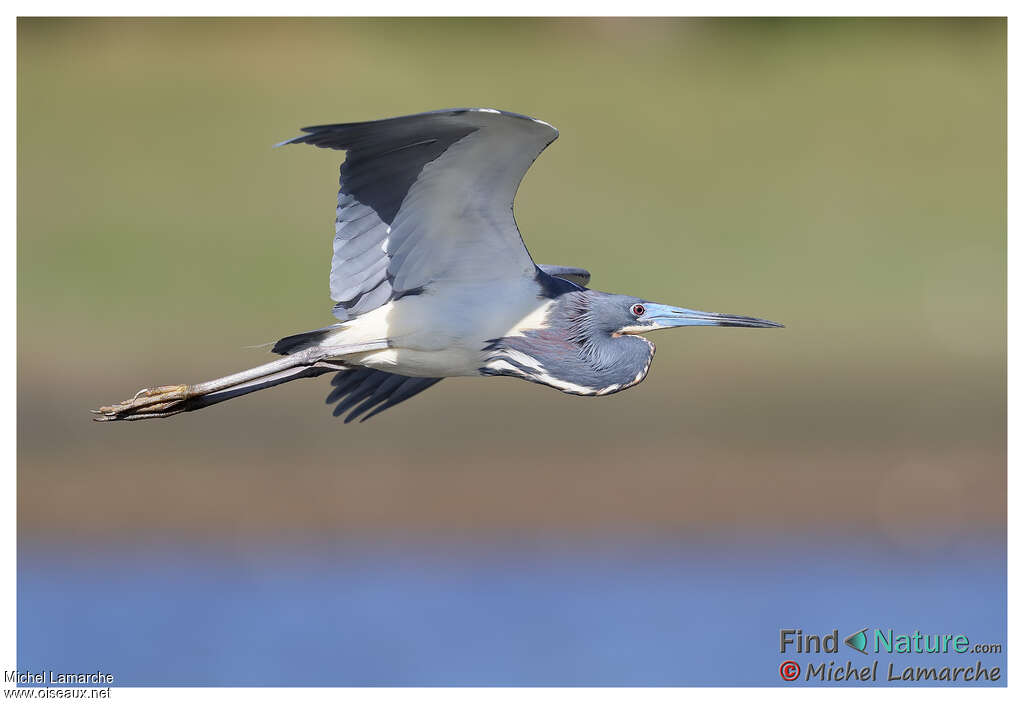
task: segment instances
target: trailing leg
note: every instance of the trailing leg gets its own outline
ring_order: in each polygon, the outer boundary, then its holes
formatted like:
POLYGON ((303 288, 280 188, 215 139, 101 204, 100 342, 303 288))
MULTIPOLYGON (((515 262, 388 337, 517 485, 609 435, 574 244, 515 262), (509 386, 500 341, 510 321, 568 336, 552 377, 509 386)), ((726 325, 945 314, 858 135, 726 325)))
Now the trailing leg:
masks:
POLYGON ((301 378, 312 378, 325 373, 348 369, 346 365, 325 360, 322 352, 311 349, 295 353, 261 366, 195 385, 170 385, 142 389, 131 399, 92 411, 96 421, 137 420, 166 417, 207 407, 240 396, 301 378))

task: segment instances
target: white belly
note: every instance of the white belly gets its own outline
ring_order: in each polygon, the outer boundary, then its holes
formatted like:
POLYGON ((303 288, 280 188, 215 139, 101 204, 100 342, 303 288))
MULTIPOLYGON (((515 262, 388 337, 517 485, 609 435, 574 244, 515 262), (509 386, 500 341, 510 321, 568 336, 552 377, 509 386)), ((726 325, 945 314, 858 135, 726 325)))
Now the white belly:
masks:
POLYGON ((459 285, 447 281, 436 294, 428 289, 422 294, 403 298, 380 307, 340 326, 332 336, 324 341, 324 346, 345 346, 387 341, 389 346, 384 349, 352 354, 339 354, 336 358, 366 367, 416 377, 476 376, 483 365, 483 348, 493 339, 514 335, 542 326, 553 301, 540 295, 540 287, 531 278, 513 281, 473 282, 459 285))

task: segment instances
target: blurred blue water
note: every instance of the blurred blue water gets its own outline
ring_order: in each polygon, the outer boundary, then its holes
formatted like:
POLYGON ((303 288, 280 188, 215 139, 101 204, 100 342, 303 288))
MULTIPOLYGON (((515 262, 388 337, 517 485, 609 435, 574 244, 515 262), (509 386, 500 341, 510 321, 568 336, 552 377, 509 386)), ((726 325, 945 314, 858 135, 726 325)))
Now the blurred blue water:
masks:
POLYGON ((1002 655, 883 656, 880 677, 889 659, 902 666, 982 663, 1001 668, 1000 686, 1006 683, 1006 588, 1005 543, 998 539, 964 541, 923 555, 872 542, 783 540, 756 545, 700 544, 663 538, 619 542, 454 544, 439 542, 401 545, 384 541, 251 550, 223 547, 149 545, 130 548, 74 548, 23 542, 19 548, 18 601, 18 669, 112 672, 120 685, 232 685, 236 686, 459 685, 778 685, 781 660, 869 664, 872 658, 842 646, 839 654, 810 657, 779 653, 779 628, 846 635, 866 626, 927 633, 966 633, 973 643, 1002 643, 1002 655))

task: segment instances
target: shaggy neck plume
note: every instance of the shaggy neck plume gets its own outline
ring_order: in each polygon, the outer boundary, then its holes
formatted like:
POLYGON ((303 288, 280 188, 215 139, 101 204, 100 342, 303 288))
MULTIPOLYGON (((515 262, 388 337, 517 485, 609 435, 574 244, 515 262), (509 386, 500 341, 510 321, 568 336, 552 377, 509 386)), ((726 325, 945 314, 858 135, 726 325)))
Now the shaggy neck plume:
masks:
POLYGON ((653 342, 631 335, 615 335, 613 330, 603 330, 593 312, 593 305, 609 294, 588 290, 577 290, 564 293, 556 298, 543 328, 527 331, 521 335, 499 338, 484 348, 488 355, 480 374, 513 376, 553 387, 570 394, 594 396, 611 394, 639 383, 645 378, 655 351, 653 342))

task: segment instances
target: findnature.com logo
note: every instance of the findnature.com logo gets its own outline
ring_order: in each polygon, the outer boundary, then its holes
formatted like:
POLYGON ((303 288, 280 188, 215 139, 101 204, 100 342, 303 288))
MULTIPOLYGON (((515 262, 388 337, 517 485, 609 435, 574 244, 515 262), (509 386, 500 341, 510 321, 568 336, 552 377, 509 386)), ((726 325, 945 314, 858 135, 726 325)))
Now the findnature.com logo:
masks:
MULTIPOLYGON (((862 655, 967 655, 1001 653, 1003 645, 990 643, 972 644, 969 637, 962 633, 945 633, 923 634, 918 629, 911 633, 897 632, 893 629, 873 628, 868 627, 852 633, 840 640, 838 628, 827 634, 806 634, 800 629, 780 629, 780 654, 794 653, 806 655, 839 654, 841 643, 862 655)), ((851 660, 837 664, 835 660, 801 663, 796 660, 786 660, 779 666, 781 680, 788 682, 800 680, 826 682, 879 681, 879 659, 867 664, 855 663, 851 660)), ((967 682, 996 682, 1002 678, 1001 667, 986 665, 980 660, 961 666, 955 664, 927 667, 899 667, 888 661, 882 681, 892 683, 904 681, 967 682)))

